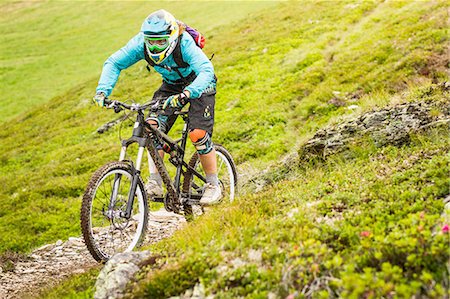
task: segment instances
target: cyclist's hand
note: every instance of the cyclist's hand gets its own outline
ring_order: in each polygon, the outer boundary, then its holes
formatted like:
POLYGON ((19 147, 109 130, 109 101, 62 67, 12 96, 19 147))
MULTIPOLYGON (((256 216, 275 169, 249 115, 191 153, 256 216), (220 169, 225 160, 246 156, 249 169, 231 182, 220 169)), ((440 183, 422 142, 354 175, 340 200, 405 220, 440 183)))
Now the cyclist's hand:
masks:
POLYGON ((99 92, 94 96, 92 100, 95 105, 100 107, 104 107, 105 105, 104 100, 105 102, 106 97, 104 93, 103 92, 99 92))
POLYGON ((165 110, 168 106, 176 108, 180 108, 180 109, 185 106, 188 101, 188 97, 184 92, 182 93, 170 96, 171 97, 167 98, 163 105, 162 109, 165 110))

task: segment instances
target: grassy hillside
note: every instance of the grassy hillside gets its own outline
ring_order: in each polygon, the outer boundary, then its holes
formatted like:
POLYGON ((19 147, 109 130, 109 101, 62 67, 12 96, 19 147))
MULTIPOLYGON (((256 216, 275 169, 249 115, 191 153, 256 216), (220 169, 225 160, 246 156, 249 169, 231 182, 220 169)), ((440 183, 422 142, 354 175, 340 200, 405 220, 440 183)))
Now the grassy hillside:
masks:
MULTIPOLYGON (((1 55, 0 62, 1 77, 0 94, 0 122, 10 119, 58 95, 66 93, 68 89, 89 79, 96 80, 102 66, 102 62, 114 51, 125 44, 140 28, 141 23, 147 15, 155 9, 154 3, 137 1, 29 1, 27 2, 1 2, 0 7, 0 32, 1 36, 0 51, 1 55)), ((275 2, 204 2, 200 5, 194 2, 168 2, 158 2, 158 8, 165 8, 181 19, 188 20, 197 27, 202 28, 202 32, 207 36, 213 33, 213 29, 243 18, 253 11, 273 6, 275 2)))
POLYGON ((278 299, 297 293, 296 298, 373 298, 390 297, 409 298, 414 297, 443 298, 448 292, 449 284, 447 266, 449 255, 449 234, 440 232, 444 219, 438 219, 443 207, 441 198, 448 194, 449 142, 441 138, 443 132, 434 132, 429 136, 417 136, 409 149, 390 147, 377 149, 368 141, 350 151, 351 159, 341 156, 334 157, 323 164, 292 173, 293 178, 276 184, 256 195, 248 195, 238 203, 217 210, 171 239, 151 248, 156 255, 162 254, 167 256, 142 271, 137 282, 130 287, 130 298, 165 298, 180 294, 199 285, 203 286, 206 294, 213 294, 218 298, 267 298, 271 293, 278 299))
MULTIPOLYGON (((0 223, 5 229, 0 235, 0 252, 7 250, 26 251, 53 240, 79 234, 78 218, 80 197, 93 170, 107 161, 117 159, 119 152, 118 130, 105 136, 94 133, 99 126, 116 117, 112 112, 94 108, 90 103, 104 60, 138 32, 142 20, 154 9, 149 2, 146 6, 141 2, 80 2, 39 2, 20 5, 16 3, 2 4, 1 9, 9 13, 2 15, 2 36, 7 42, 1 43, 2 63, 10 62, 18 65, 7 67, 2 75, 0 119, 12 119, 4 124, 0 139, 2 150, 0 157, 0 205, 5 208, 0 212, 0 223), (26 52, 26 56, 36 56, 33 63, 26 63, 19 46, 23 39, 28 39, 36 51, 26 52), (67 69, 72 70, 66 77, 60 74, 67 69), (40 55, 57 51, 57 55, 40 55), (40 41, 43 47, 37 47, 40 41)), ((226 27, 242 18, 251 17, 251 12, 271 7, 275 3, 204 3, 199 7, 198 3, 184 3, 182 8, 175 1, 161 6, 171 11, 179 18, 201 29, 207 37, 213 34, 213 28, 226 27), (200 17, 200 13, 211 16, 215 22, 200 17)), ((114 95, 146 100, 160 84, 160 79, 153 73, 150 80, 144 63, 140 63, 125 73, 114 95)), ((125 129, 122 134, 131 134, 125 129)))
MULTIPOLYGON (((178 294, 202 281, 209 292, 225 298, 267 296, 270 292, 283 296, 302 289, 313 292, 319 288, 324 298, 338 291, 343 297, 388 296, 393 290, 408 297, 418 292, 438 297, 443 291, 444 234, 430 235, 442 208, 441 198, 448 193, 448 139, 442 138, 446 132, 436 131, 428 136, 417 136, 409 148, 376 148, 367 140, 353 150, 353 158, 338 156, 320 165, 311 165, 290 175, 290 180, 280 182, 258 194, 243 194, 233 206, 224 207, 226 213, 219 209, 190 226, 173 239, 156 246, 153 251, 173 254, 165 263, 157 264, 162 268, 142 275, 149 278, 140 283, 135 296, 178 294), (250 249, 263 253, 258 263, 247 263, 242 267, 229 266, 238 258, 247 261, 250 249), (317 223, 317 217, 335 218, 336 206, 340 209, 339 221, 317 223), (402 240, 406 237, 422 245, 417 252, 402 240), (377 169, 382 166, 391 170, 388 175, 377 177, 377 169), (401 168, 406 158, 418 156, 410 166, 401 168), (394 243, 401 249, 400 256, 388 248, 394 243), (432 249, 430 258, 413 260, 432 249), (368 284, 386 290, 377 294, 368 284), (388 281, 388 285, 379 286, 380 281, 388 281), (355 290, 352 281, 359 281, 355 290), (173 283, 162 290, 169 280, 173 283), (421 231, 413 230, 419 224, 421 231)), ((198 8, 198 3, 189 4, 184 12, 173 3, 169 6, 176 16, 206 32, 208 37, 207 54, 216 53, 213 61, 219 79, 216 123, 214 140, 227 146, 244 172, 256 172, 271 164, 277 164, 283 155, 297 150, 299 145, 324 125, 355 113, 405 100, 400 95, 407 90, 447 79, 449 37, 446 22, 448 1, 311 2, 273 4, 249 3, 237 14, 229 3, 211 3, 202 7, 216 12, 206 19, 186 12, 198 8), (346 109, 350 105, 357 105, 356 110, 346 109)), ((24 252, 42 244, 79 233, 78 214, 81 196, 91 173, 102 164, 119 156, 118 127, 102 135, 94 133, 99 126, 116 117, 112 112, 93 107, 90 102, 102 61, 134 33, 147 12, 143 8, 112 3, 115 18, 99 17, 89 3, 63 10, 69 20, 88 13, 85 25, 90 36, 65 45, 83 54, 79 68, 84 75, 74 75, 69 82, 56 75, 46 82, 36 65, 26 64, 27 70, 38 78, 34 87, 54 85, 33 103, 43 103, 23 112, 21 105, 13 104, 8 109, 16 112, 4 117, 14 121, 4 124, 0 136, 0 203, 3 208, 0 212, 0 253, 9 250, 24 252), (117 36, 108 34, 109 43, 94 46, 108 25, 117 29, 117 36)), ((154 73, 148 75, 142 62, 124 72, 112 96, 119 98, 148 99, 161 81, 154 73)), ((19 67, 11 67, 7 89, 19 96, 24 89, 19 76, 25 76, 19 67)), ((37 4, 21 9, 37 19, 61 4, 37 4)), ((2 23, 2 33, 23 27, 11 18, 2 23)), ((14 61, 13 53, 2 49, 6 60, 14 61)), ((72 59, 64 58, 61 69, 67 68, 72 59)), ((448 100, 448 94, 438 93, 435 98, 448 100)), ((108 11, 110 4, 98 3, 99 7, 108 11)), ((82 280, 76 283, 92 285, 92 280, 82 280)), ((48 31, 49 44, 57 45, 48 31)), ((127 135, 128 121, 121 135, 127 135)), ((410 100, 423 100, 418 95, 410 100)))

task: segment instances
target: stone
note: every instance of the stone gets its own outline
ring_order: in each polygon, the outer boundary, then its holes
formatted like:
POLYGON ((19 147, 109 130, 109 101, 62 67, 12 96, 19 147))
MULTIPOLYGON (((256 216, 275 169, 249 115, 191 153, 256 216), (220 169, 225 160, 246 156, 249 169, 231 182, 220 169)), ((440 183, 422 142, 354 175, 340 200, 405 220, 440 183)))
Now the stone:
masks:
POLYGON ((299 209, 298 208, 294 208, 292 209, 287 213, 287 217, 290 219, 293 219, 295 215, 299 212, 299 209))
POLYGON ((150 221, 163 222, 171 220, 179 220, 183 218, 184 220, 184 217, 178 214, 171 212, 169 212, 164 209, 161 209, 157 211, 153 211, 149 213, 149 219, 150 221))
POLYGON ((382 125, 388 116, 388 112, 386 111, 379 111, 372 113, 368 114, 367 113, 363 119, 363 123, 365 124, 366 128, 369 127, 376 127, 382 125))
POLYGON ((192 298, 198 298, 198 299, 206 297, 205 296, 205 288, 203 284, 202 283, 198 283, 194 286, 193 295, 192 293, 192 298))
POLYGON ((248 259, 253 262, 257 263, 261 263, 262 261, 262 250, 258 250, 250 249, 248 253, 248 259))
POLYGON ((245 265, 246 263, 242 260, 240 258, 236 258, 230 261, 230 262, 236 270, 236 268, 239 268, 245 265))
POLYGON ((95 299, 121 298, 124 294, 127 283, 133 278, 135 273, 140 270, 139 265, 142 261, 150 256, 150 251, 143 251, 141 252, 135 252, 119 253, 115 255, 109 260, 101 271, 97 279, 95 286, 96 290, 94 296, 95 299))
POLYGON ((277 299, 278 297, 275 293, 271 292, 269 292, 267 296, 267 299, 277 299))
POLYGON ((390 108, 377 111, 368 112, 357 118, 343 122, 337 125, 318 130, 314 136, 301 147, 298 152, 299 161, 322 160, 329 156, 346 150, 351 142, 359 136, 366 135, 370 136, 377 147, 388 145, 402 146, 409 143, 411 139, 411 133, 431 127, 448 125, 450 121, 450 110, 442 107, 445 104, 435 107, 433 102, 424 102, 401 104, 390 108), (430 111, 439 109, 443 113, 431 115, 430 111))
POLYGON ((36 251, 48 251, 54 248, 56 246, 53 244, 48 244, 44 245, 35 250, 36 251))

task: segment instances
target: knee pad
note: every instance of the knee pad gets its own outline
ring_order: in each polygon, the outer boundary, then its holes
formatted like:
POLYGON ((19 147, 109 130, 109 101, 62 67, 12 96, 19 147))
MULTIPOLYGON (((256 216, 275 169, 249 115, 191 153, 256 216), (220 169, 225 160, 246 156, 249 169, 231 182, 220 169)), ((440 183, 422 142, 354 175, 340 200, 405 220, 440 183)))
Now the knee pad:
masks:
POLYGON ((167 127, 167 121, 168 117, 164 115, 160 115, 154 116, 152 115, 146 119, 146 123, 147 122, 151 125, 164 132, 166 132, 165 131, 167 127))
MULTIPOLYGON (((167 120, 167 116, 163 116, 159 115, 157 116, 151 116, 146 119, 146 122, 150 124, 152 126, 164 132, 164 131, 167 126, 166 127, 167 120)), ((154 143, 155 147, 159 150, 163 148, 163 144, 160 140, 156 140, 155 138, 154 143)))
POLYGON ((210 136, 209 133, 204 130, 200 129, 194 129, 189 132, 189 136, 194 146, 196 147, 198 154, 202 155, 207 154, 212 151, 213 147, 213 144, 210 136))

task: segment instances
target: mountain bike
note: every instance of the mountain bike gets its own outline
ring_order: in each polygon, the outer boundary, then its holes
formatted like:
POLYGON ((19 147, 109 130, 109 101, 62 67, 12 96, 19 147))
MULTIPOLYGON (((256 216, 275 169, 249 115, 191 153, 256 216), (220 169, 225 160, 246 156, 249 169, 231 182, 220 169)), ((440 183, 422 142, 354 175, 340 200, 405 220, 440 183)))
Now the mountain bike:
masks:
MULTIPOLYGON (((145 122, 144 111, 149 108, 151 112, 157 112, 161 107, 161 103, 135 104, 129 105, 119 101, 106 100, 107 107, 113 109, 117 113, 125 109, 136 112, 136 118, 131 137, 121 141, 121 149, 119 160, 105 164, 94 173, 89 182, 83 197, 81 209, 81 227, 85 243, 93 258, 100 262, 105 262, 112 257, 115 253, 131 251, 142 243, 146 233, 149 213, 149 201, 163 203, 166 210, 182 215, 189 221, 204 211, 204 207, 198 205, 203 193, 203 186, 206 181, 206 176, 202 168, 198 154, 194 153, 186 163, 185 158, 189 122, 188 111, 181 111, 174 112, 185 120, 180 139, 174 140, 164 133, 145 122), (148 196, 145 190, 143 178, 141 176, 141 165, 145 151, 152 160, 162 178, 166 191, 162 197, 148 196), (164 149, 169 155, 168 159, 176 168, 173 180, 157 150, 157 144, 164 144, 164 149), (135 162, 127 158, 127 148, 133 143, 138 143, 138 150, 135 162)), ((223 200, 233 201, 237 191, 237 173, 235 164, 231 155, 222 145, 214 144, 216 154, 219 183, 221 187, 223 200)))

